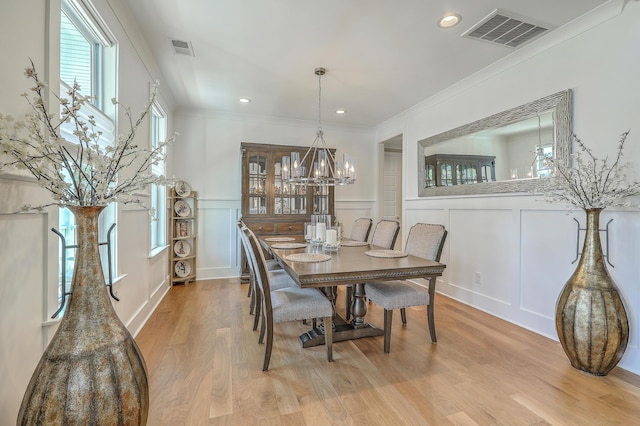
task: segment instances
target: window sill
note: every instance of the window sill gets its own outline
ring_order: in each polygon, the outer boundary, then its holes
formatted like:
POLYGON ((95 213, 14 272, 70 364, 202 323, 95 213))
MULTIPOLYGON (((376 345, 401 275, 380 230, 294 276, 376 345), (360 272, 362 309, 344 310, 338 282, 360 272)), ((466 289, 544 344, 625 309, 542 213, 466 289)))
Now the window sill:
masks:
POLYGON ((169 245, 165 245, 156 248, 152 250, 147 258, 150 259, 152 259, 158 256, 168 249, 169 245))

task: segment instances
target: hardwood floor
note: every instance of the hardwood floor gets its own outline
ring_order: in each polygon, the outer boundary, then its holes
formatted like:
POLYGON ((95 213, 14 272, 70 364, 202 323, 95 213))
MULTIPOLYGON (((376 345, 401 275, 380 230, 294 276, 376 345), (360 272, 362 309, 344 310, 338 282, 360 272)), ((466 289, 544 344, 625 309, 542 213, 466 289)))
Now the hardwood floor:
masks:
MULTIPOLYGON (((369 425, 546 425, 640 425, 640 378, 617 367, 607 377, 593 377, 572 368, 558 343, 440 295, 436 298, 437 345, 430 344, 425 307, 407 309, 408 323, 403 328, 398 311, 394 319, 390 354, 383 354, 383 336, 334 343, 334 363, 328 363, 324 346, 302 349, 296 337, 309 327, 299 322, 276 324, 273 354, 269 372, 261 372, 264 345, 257 344, 258 333, 253 331, 246 286, 235 279, 197 282, 173 287, 136 338, 146 360, 150 383, 150 402, 149 425, 331 425, 346 424, 369 425)), ((383 313, 378 306, 368 303, 370 322, 381 325, 383 313)), ((337 299, 339 312, 343 312, 344 295, 341 291, 337 299)))

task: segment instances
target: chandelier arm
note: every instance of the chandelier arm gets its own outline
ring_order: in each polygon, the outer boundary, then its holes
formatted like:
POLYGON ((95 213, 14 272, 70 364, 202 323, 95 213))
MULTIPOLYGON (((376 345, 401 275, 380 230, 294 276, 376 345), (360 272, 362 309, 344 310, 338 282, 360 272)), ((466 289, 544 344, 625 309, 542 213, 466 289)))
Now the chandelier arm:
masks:
POLYGON ((305 161, 308 157, 309 153, 313 150, 314 151, 314 155, 312 156, 312 160, 315 155, 315 151, 314 147, 315 147, 319 138, 320 137, 316 136, 315 140, 307 150, 305 154, 301 160, 300 166, 305 163, 305 161))

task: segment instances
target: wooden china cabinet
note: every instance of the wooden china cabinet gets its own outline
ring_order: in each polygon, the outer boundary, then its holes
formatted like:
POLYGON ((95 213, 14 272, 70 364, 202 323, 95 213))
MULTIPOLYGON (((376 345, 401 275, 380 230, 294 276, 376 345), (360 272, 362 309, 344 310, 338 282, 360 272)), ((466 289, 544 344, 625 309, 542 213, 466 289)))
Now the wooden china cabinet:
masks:
MULTIPOLYGON (((243 222, 258 235, 272 235, 303 234, 304 222, 311 221, 311 215, 320 214, 327 214, 334 218, 334 187, 329 187, 296 185, 282 182, 283 157, 290 157, 292 152, 298 152, 302 160, 309 147, 250 143, 241 143, 242 157, 242 194, 241 205, 243 222)), ((246 272, 246 261, 243 257, 243 278, 246 272)), ((303 164, 308 171, 310 164, 303 164)))
POLYGON ((425 157, 425 187, 460 185, 492 181, 496 181, 495 170, 495 156, 473 155, 443 154, 436 154, 425 157))

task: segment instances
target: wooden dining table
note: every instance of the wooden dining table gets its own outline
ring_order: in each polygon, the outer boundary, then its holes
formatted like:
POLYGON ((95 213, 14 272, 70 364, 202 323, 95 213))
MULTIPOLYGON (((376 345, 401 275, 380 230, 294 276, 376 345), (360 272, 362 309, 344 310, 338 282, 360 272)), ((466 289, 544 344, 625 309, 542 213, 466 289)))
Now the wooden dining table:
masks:
MULTIPOLYGON (((282 245, 284 238, 259 238, 262 245, 278 262, 300 287, 311 287, 320 288, 333 303, 335 312, 335 287, 343 285, 354 285, 353 301, 350 307, 352 319, 348 322, 336 313, 334 315, 334 342, 373 336, 383 335, 384 331, 366 321, 367 306, 365 300, 365 282, 415 279, 422 278, 426 279, 441 276, 446 266, 442 263, 410 255, 388 258, 374 257, 364 253, 383 249, 369 244, 361 246, 342 246, 336 251, 324 251, 322 247, 307 243, 303 248, 276 248, 282 245), (322 253, 330 256, 330 260, 315 262, 304 262, 288 260, 286 256, 296 253, 322 253)), ((318 326, 301 335, 299 339, 304 348, 324 344, 323 326, 318 326)), ((303 236, 295 236, 291 242, 305 243, 303 236)))

